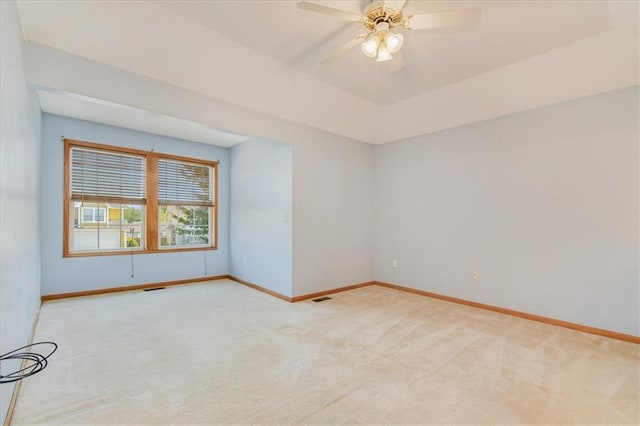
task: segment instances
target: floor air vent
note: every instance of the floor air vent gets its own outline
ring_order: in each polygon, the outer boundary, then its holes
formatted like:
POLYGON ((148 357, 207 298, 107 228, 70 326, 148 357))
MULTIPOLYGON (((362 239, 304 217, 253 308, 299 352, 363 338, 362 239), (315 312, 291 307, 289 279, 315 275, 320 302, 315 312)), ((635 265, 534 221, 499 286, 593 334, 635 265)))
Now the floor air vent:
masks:
POLYGON ((328 297, 324 296, 326 297, 315 298, 317 299, 312 299, 312 301, 316 302, 320 302, 328 300, 332 299, 330 298, 332 297, 328 297))
POLYGON ((162 290, 166 288, 167 287, 157 287, 153 288, 150 288, 142 290, 146 292, 148 291, 151 291, 162 290))

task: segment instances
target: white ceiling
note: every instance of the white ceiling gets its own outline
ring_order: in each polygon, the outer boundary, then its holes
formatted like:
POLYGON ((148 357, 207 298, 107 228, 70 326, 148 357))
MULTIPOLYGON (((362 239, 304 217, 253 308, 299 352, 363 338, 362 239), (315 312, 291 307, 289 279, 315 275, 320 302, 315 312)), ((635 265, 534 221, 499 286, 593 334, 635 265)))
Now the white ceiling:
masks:
MULTIPOLYGON (((626 86, 638 84, 638 3, 589 1, 407 1, 407 13, 478 6, 482 8, 481 22, 474 31, 405 32, 405 68, 394 75, 355 49, 331 65, 320 65, 321 59, 364 30, 357 24, 344 23, 323 15, 297 9, 295 1, 214 1, 109 2, 101 1, 18 2, 25 39, 224 102, 361 141, 383 143, 626 86), (393 118, 393 126, 385 125, 385 118, 393 118)), ((82 98, 75 97, 73 110, 77 117, 105 122, 123 108, 100 108, 102 113, 83 117, 82 98)), ((51 111, 63 114, 70 97, 48 91, 44 104, 51 111)), ((354 12, 362 11, 367 1, 346 1, 318 2, 354 12)), ((153 102, 143 108, 122 96, 116 101, 107 94, 96 98, 154 113, 153 102)), ((188 139, 203 137, 191 131, 177 132, 171 135, 188 139)), ((139 114, 121 126, 128 127, 146 114, 139 114)), ((93 100, 87 110, 106 105, 93 100)), ((200 118, 200 127, 209 125, 200 118)))

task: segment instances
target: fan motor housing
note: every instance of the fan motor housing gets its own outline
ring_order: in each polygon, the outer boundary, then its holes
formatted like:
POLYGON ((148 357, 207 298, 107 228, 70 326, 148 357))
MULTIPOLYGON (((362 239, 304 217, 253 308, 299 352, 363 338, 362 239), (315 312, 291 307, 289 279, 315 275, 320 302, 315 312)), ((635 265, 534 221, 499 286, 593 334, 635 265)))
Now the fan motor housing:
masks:
POLYGON ((387 22, 390 28, 391 27, 403 25, 402 19, 403 17, 402 11, 389 8, 384 5, 378 5, 380 6, 375 6, 368 10, 366 12, 363 22, 364 25, 368 30, 373 31, 376 29, 376 25, 380 22, 387 22))

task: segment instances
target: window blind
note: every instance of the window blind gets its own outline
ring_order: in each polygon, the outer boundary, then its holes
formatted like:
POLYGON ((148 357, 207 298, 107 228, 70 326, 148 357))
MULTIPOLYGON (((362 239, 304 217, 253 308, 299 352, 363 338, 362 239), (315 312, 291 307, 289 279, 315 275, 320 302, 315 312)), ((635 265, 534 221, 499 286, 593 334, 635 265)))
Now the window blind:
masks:
POLYGON ((196 205, 213 206, 214 201, 213 184, 213 169, 211 166, 168 159, 158 159, 158 203, 161 205, 196 205))
POLYGON ((71 199, 76 200, 111 200, 137 204, 144 204, 146 200, 146 161, 145 157, 111 151, 96 150, 77 147, 71 147, 71 154, 70 176, 71 182, 71 199))

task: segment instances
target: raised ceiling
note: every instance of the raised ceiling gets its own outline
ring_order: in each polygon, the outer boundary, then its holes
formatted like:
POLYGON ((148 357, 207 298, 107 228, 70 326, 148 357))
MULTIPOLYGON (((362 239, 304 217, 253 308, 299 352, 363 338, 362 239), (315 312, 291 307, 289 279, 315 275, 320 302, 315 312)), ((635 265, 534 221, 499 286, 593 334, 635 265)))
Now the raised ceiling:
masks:
MULTIPOLYGON (((399 31, 406 35, 403 50, 406 66, 398 74, 391 74, 385 64, 378 63, 366 57, 356 48, 331 65, 320 65, 322 59, 348 41, 365 31, 361 24, 350 23, 319 14, 297 9, 294 1, 255 1, 247 8, 247 2, 158 1, 158 4, 267 56, 274 58, 289 67, 300 70, 369 102, 382 106, 387 106, 412 97, 563 46, 608 30, 611 26, 606 4, 592 1, 578 2, 508 2, 450 2, 441 1, 429 2, 408 0, 405 9, 406 14, 480 6, 482 10, 481 24, 475 29, 457 30, 399 31)), ((356 1, 316 1, 316 3, 329 5, 360 14, 368 2, 356 1)))
MULTIPOLYGON (((213 1, 110 2, 102 1, 18 2, 23 29, 27 40, 211 98, 286 120, 365 142, 382 143, 614 89, 638 83, 638 6, 637 2, 561 1, 407 1, 406 12, 411 13, 476 6, 482 7, 482 20, 474 31, 405 32, 404 69, 394 74, 354 49, 332 65, 320 65, 321 59, 364 30, 358 26, 296 8, 296 1, 213 1)), ((143 106, 139 99, 111 98, 97 87, 94 93, 85 93, 80 94, 157 113, 151 100, 143 106)), ((366 1, 315 1, 322 4, 358 13, 367 5, 366 1)), ((56 75, 61 85, 72 91, 73 84, 56 75)), ((56 113, 56 102, 50 99, 47 108, 56 113)))

